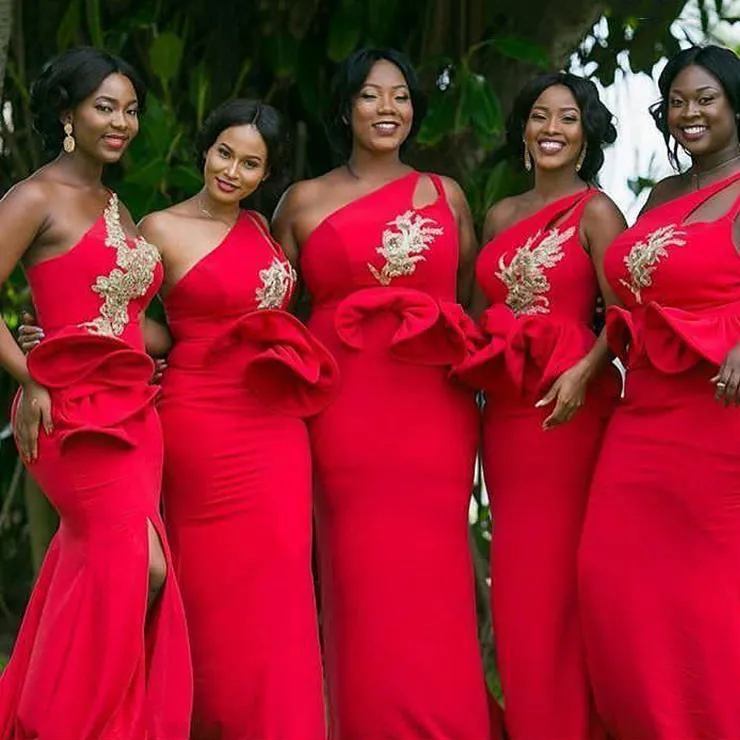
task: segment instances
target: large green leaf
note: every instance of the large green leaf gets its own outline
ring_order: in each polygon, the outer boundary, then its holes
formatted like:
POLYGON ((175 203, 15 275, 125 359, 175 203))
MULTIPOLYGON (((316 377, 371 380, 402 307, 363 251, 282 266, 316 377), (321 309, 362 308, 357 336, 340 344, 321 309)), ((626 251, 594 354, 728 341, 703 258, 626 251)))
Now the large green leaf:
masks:
POLYGON ((465 103, 467 108, 466 114, 478 134, 485 139, 501 131, 503 122, 500 103, 485 77, 475 74, 469 74, 466 81, 468 89, 465 103))
POLYGON ((327 45, 327 56, 333 61, 339 63, 352 53, 356 48, 361 37, 361 8, 358 2, 348 6, 343 6, 333 14, 330 24, 327 45))
POLYGON ((159 34, 153 39, 149 49, 149 60, 153 72, 165 86, 173 79, 178 72, 181 64, 184 46, 182 39, 172 31, 166 31, 159 34))
POLYGON ((298 43, 294 38, 286 34, 274 34, 265 40, 265 44, 269 61, 276 78, 286 79, 291 77, 295 74, 296 70, 298 55, 298 43))
POLYGON ((458 106, 458 96, 454 89, 450 88, 444 91, 437 91, 431 98, 428 112, 417 135, 417 142, 423 146, 434 147, 447 135, 451 133, 455 125, 455 119, 458 106))
POLYGON ((549 58, 547 53, 543 47, 536 43, 528 39, 512 35, 508 36, 493 38, 487 43, 499 53, 506 57, 520 61, 531 63, 544 68, 549 65, 549 58))
POLYGON ((78 43, 79 34, 82 23, 82 9, 83 0, 70 0, 57 30, 56 37, 57 46, 60 51, 64 51, 78 43))

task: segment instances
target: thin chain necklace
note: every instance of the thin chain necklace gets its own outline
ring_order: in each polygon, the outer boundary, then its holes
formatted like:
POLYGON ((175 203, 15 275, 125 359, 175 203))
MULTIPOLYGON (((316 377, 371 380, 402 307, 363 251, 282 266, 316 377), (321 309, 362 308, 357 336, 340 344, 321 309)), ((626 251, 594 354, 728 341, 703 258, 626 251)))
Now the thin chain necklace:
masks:
MULTIPOLYGON (((201 212, 207 216, 212 220, 220 222, 230 228, 233 226, 237 219, 235 219, 232 221, 226 221, 213 215, 214 214, 210 211, 203 205, 202 196, 200 193, 197 197, 197 201, 200 212, 201 212)), ((237 217, 238 219, 238 212, 237 217)))
POLYGON ((740 159, 740 145, 738 145, 739 149, 738 153, 718 164, 702 172, 692 172, 693 167, 687 172, 694 180, 696 190, 700 189, 701 179, 714 172, 723 168, 729 164, 740 159))

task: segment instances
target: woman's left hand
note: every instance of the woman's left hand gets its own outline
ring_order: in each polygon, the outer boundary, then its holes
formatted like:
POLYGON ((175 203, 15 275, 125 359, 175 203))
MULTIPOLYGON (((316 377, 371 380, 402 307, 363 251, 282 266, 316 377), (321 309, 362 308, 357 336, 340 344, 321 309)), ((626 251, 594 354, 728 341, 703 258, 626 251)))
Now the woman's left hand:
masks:
POLYGON ((733 404, 736 406, 740 404, 740 343, 728 352, 723 363, 718 372, 710 381, 715 384, 715 400, 722 403, 726 406, 733 404))
POLYGON ((585 401, 586 391, 590 375, 583 363, 578 363, 560 375, 545 396, 534 405, 539 409, 555 401, 555 407, 552 413, 543 421, 542 429, 547 430, 552 429, 569 421, 583 405, 585 401))

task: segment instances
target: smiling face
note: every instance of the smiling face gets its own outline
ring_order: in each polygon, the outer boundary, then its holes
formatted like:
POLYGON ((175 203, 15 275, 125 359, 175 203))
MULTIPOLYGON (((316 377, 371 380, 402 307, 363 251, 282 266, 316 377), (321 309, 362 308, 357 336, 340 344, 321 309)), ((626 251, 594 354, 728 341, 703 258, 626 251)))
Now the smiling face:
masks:
POLYGON ((670 133, 679 144, 693 157, 711 154, 729 147, 737 147, 738 138, 735 113, 718 79, 701 66, 691 65, 683 69, 674 79, 669 92, 667 122, 670 133))
POLYGON ((106 164, 119 161, 130 142, 139 131, 138 108, 138 101, 134 87, 128 77, 118 73, 114 73, 107 76, 96 90, 71 111, 66 112, 61 119, 62 124, 71 122, 76 145, 76 151, 82 153, 106 164))
POLYGON ((354 99, 351 115, 351 126, 355 143, 365 149, 372 151, 384 152, 399 149, 408 136, 413 122, 413 107, 407 82, 400 69, 394 64, 386 60, 379 60, 372 67, 363 85, 354 99))
POLYGON ((542 92, 533 105, 524 129, 524 145, 528 150, 535 166, 544 169, 556 169, 575 166, 584 144, 584 133, 581 121, 581 111, 570 89, 563 85, 551 85, 542 92))
POLYGON ((252 123, 225 128, 206 152, 204 168, 204 185, 209 197, 223 205, 237 203, 253 193, 268 174, 268 152, 266 144, 258 129, 252 123))

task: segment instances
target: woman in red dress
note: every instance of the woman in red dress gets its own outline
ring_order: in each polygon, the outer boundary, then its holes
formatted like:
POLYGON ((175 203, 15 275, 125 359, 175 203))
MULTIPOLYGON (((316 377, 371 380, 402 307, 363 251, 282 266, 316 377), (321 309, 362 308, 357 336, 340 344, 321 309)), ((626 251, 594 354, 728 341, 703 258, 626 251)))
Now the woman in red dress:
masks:
POLYGON ((400 160, 401 149, 419 127, 425 109, 413 70, 403 56, 391 51, 361 50, 341 64, 334 86, 335 112, 332 130, 347 163, 316 179, 296 184, 285 197, 275 217, 275 234, 288 253, 298 257, 312 305, 309 326, 338 359, 342 384, 337 400, 309 423, 316 474, 317 535, 331 738, 345 740, 370 738, 484 740, 489 737, 486 691, 477 638, 473 574, 468 539, 468 511, 478 439, 478 413, 473 394, 448 379, 449 368, 465 356, 470 328, 457 300, 466 301, 476 249, 470 215, 461 189, 451 180, 414 171, 400 160))
POLYGON ((18 261, 23 264, 47 339, 25 359, 4 324, 0 327, 0 364, 22 384, 15 406, 15 429, 19 447, 33 475, 59 513, 60 525, 40 572, 12 656, 0 680, 0 737, 10 740, 188 738, 192 694, 190 660, 184 614, 159 513, 162 443, 159 419, 153 405, 152 362, 143 351, 140 316, 162 280, 158 250, 140 237, 118 198, 100 183, 104 165, 117 162, 138 130, 138 115, 146 93, 131 66, 101 51, 84 48, 68 52, 47 65, 31 92, 36 126, 55 159, 11 190, 0 203, 0 224, 5 235, 0 256, 0 276, 6 279, 18 261))
POLYGON ((548 737, 582 740, 601 736, 593 714, 578 614, 576 558, 592 473, 606 420, 620 387, 616 369, 609 364, 605 336, 596 337, 591 329, 600 288, 608 304, 613 293, 603 279, 602 262, 607 245, 625 226, 623 217, 611 200, 592 184, 603 162, 602 147, 615 139, 616 131, 593 83, 568 73, 552 73, 535 78, 518 94, 507 127, 508 146, 534 175, 533 189, 495 204, 485 219, 484 246, 475 265, 478 287, 473 312, 479 312, 487 343, 458 369, 459 377, 484 391, 483 466, 492 509, 492 612, 508 733, 512 740, 541 740, 548 737))
POLYGON ((295 284, 295 272, 258 212, 240 209, 240 201, 253 194, 266 178, 279 179, 283 133, 276 110, 250 100, 232 100, 218 107, 207 120, 198 140, 199 161, 204 177, 204 187, 194 197, 143 219, 141 233, 161 247, 166 274, 162 294, 173 343, 164 377, 160 410, 165 440, 164 488, 165 516, 189 626, 195 683, 192 738, 207 740, 320 740, 325 737, 322 673, 311 565, 312 533, 312 469, 305 417, 320 411, 332 398, 336 371, 332 357, 287 310, 295 284))
POLYGON ((659 129, 692 157, 691 169, 658 183, 637 223, 617 238, 605 255, 605 274, 625 308, 611 307, 607 314, 608 341, 627 366, 626 395, 609 424, 595 474, 580 553, 580 588, 586 652, 597 705, 611 735, 622 740, 730 739, 740 737, 740 538, 740 413, 737 408, 740 367, 740 156, 737 127, 740 116, 740 61, 731 51, 712 47, 685 49, 669 61, 659 80, 662 99, 653 110, 659 129))

